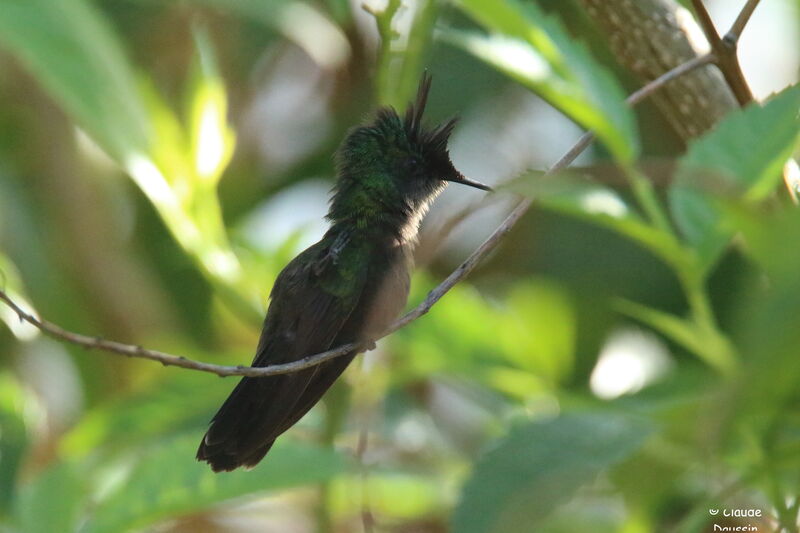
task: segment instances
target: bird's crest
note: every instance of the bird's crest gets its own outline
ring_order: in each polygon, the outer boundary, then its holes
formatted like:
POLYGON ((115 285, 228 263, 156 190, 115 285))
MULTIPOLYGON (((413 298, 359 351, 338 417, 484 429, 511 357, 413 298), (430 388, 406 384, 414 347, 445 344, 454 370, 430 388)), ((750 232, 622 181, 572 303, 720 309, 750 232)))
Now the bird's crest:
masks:
POLYGON ((446 151, 449 137, 458 121, 456 117, 430 130, 426 130, 422 125, 423 115, 426 107, 432 79, 428 73, 424 72, 419 85, 415 101, 409 104, 404 117, 404 127, 408 140, 412 143, 432 151, 446 151))

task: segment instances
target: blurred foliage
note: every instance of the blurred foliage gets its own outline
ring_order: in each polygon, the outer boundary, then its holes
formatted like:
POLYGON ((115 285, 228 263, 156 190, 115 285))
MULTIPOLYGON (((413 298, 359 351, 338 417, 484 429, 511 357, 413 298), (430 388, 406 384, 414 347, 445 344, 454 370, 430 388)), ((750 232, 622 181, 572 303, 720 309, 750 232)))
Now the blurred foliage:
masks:
MULTIPOLYGON (((572 2, 390 0, 361 7, 346 1, 185 0, 180 2, 3 0, 0 4, 0 285, 17 301, 66 327, 221 363, 238 364, 249 360, 273 277, 291 257, 320 234, 324 200, 318 184, 333 179, 332 153, 345 131, 377 104, 403 108, 426 67, 435 80, 429 111, 432 121, 457 111, 464 116, 451 145, 456 165, 467 173, 507 181, 496 197, 532 197, 535 207, 471 281, 459 284, 423 318, 391 336, 349 370, 341 383, 283 439, 255 471, 215 475, 192 458, 206 423, 234 381, 79 350, 45 341, 3 306, 0 338, 0 523, 4 531, 358 531, 374 520, 374 531, 710 532, 709 508, 759 508, 763 521, 730 519, 725 525, 797 532, 800 482, 799 256, 800 216, 780 188, 781 167, 798 148, 800 89, 796 86, 732 115, 682 153, 671 153, 673 135, 625 106, 621 80, 607 62, 608 52, 584 46, 581 37, 592 33, 572 2), (534 169, 553 163, 574 138, 574 124, 594 130, 601 144, 582 161, 599 165, 546 176, 534 169), (667 153, 669 165, 652 165, 647 156, 667 153)), ((449 235, 439 230, 465 203, 448 192, 425 223, 419 254, 429 261, 415 276, 410 302, 418 302, 502 214, 506 206, 484 201, 449 235)))
POLYGON ((566 32, 559 21, 545 14, 534 4, 525 4, 516 0, 503 0, 488 6, 479 0, 462 0, 461 4, 467 13, 492 32, 489 36, 455 31, 447 34, 450 40, 529 87, 577 122, 595 132, 622 163, 630 162, 637 154, 638 146, 632 114, 623 102, 624 96, 619 85, 604 68, 597 64, 583 44, 575 41, 566 32))
POLYGON ((566 414, 552 421, 531 423, 525 427, 513 430, 498 447, 486 454, 476 466, 474 474, 464 488, 463 500, 454 517, 454 529, 466 532, 498 531, 521 532, 537 529, 553 507, 568 500, 579 487, 593 480, 601 471, 634 452, 649 435, 649 428, 640 421, 632 420, 609 413, 591 414, 566 414))

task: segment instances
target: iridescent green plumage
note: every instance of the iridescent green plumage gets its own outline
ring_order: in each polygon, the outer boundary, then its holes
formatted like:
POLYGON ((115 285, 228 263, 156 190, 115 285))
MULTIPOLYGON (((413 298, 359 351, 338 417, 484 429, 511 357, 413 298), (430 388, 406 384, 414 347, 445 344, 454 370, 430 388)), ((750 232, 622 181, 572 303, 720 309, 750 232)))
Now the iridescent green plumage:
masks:
MULTIPOLYGON (((385 329, 399 314, 406 302, 418 225, 431 200, 442 190, 448 180, 487 189, 484 185, 467 181, 451 164, 446 145, 455 121, 427 131, 421 124, 431 79, 424 75, 416 99, 402 119, 390 108, 379 110, 373 123, 351 130, 337 153, 338 178, 327 217, 332 225, 323 238, 291 261, 276 279, 253 366, 263 366, 290 362, 348 343, 369 340, 385 329)), ((243 378, 216 414, 198 450, 197 459, 207 461, 215 471, 229 471, 241 466, 254 466, 264 457, 277 437, 293 425, 314 406, 352 360, 354 352, 298 372, 262 378, 243 378)))

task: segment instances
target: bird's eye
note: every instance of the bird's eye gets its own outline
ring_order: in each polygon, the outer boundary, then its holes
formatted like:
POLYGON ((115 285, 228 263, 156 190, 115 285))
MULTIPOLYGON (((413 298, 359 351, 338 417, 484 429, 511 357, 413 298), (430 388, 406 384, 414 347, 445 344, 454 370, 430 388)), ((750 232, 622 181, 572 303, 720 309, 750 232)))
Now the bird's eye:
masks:
POLYGON ((421 167, 421 163, 420 159, 414 156, 410 156, 404 160, 403 165, 407 171, 418 171, 421 167))

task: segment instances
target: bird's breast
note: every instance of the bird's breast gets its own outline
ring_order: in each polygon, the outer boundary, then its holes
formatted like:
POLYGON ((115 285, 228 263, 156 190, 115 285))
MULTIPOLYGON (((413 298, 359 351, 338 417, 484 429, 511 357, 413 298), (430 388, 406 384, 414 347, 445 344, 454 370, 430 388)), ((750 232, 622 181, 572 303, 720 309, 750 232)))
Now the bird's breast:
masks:
POLYGON ((365 286, 357 307, 351 318, 351 325, 358 329, 358 339, 371 339, 383 332, 401 313, 406 304, 410 286, 410 274, 413 264, 410 245, 386 245, 374 251, 369 262, 368 282, 365 286))

